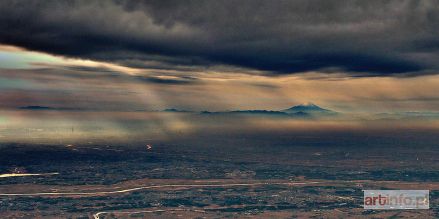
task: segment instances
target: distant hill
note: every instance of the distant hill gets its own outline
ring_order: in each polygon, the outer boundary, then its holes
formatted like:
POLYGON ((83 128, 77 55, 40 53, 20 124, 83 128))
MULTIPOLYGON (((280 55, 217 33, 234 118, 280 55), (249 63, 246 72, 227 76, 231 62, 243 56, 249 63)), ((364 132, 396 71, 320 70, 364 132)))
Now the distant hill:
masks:
POLYGON ((47 110, 80 110, 76 108, 56 108, 47 106, 31 105, 29 106, 18 107, 18 109, 25 110, 35 110, 37 111, 42 110, 40 111, 47 110))
POLYGON ((190 112, 192 111, 182 110, 173 108, 169 108, 162 111, 165 112, 190 112))
POLYGON ((33 106, 29 106, 19 107, 19 109, 26 110, 56 110, 56 108, 49 107, 45 106, 39 106, 35 105, 33 106))
POLYGON ((259 110, 240 110, 236 111, 230 111, 226 113, 244 114, 262 114, 279 115, 286 115, 286 113, 278 111, 259 110))
POLYGON ((289 117, 290 115, 284 112, 277 111, 261 110, 237 110, 233 111, 222 111, 218 112, 202 111, 201 114, 208 115, 241 115, 246 116, 244 115, 253 116, 284 116, 289 117))

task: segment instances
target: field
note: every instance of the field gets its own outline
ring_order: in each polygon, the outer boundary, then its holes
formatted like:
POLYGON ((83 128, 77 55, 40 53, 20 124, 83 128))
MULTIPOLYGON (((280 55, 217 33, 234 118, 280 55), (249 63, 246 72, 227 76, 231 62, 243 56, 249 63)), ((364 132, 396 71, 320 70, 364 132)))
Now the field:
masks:
POLYGON ((408 130, 381 132, 328 132, 287 132, 254 130, 253 132, 199 132, 195 135, 177 135, 167 140, 137 139, 109 139, 91 142, 71 142, 67 144, 52 144, 6 143, 1 145, 0 163, 1 172, 44 173, 48 175, 5 177, 0 179, 0 217, 5 218, 57 218, 61 217, 72 218, 236 218, 301 218, 305 217, 324 218, 344 218, 349 217, 368 218, 403 217, 432 218, 439 217, 437 205, 439 201, 439 174, 438 169, 439 149, 435 147, 437 135, 434 131, 420 133, 408 130), (363 189, 430 189, 430 210, 376 211, 363 209, 363 189))

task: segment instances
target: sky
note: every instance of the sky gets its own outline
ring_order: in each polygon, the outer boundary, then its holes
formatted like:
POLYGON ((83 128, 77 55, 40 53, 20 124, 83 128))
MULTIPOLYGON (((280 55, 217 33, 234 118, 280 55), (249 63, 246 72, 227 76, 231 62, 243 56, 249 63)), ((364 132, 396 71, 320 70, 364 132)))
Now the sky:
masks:
POLYGON ((277 1, 166 1, 130 1, 126 0, 102 1, 15 1, 5 0, 0 2, 0 109, 12 109, 32 105, 74 109, 119 111, 176 109, 218 111, 225 110, 248 109, 281 110, 301 103, 310 102, 341 112, 372 112, 439 111, 439 27, 439 5, 434 1, 335 1, 331 0, 277 1))

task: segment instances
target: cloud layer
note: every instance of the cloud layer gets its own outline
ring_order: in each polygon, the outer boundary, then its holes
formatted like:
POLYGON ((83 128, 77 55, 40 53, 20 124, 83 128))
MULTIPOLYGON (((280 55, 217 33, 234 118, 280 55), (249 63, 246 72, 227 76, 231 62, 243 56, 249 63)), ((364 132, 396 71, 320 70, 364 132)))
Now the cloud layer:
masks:
POLYGON ((203 68, 215 65, 224 65, 265 71, 269 74, 285 74, 311 71, 330 72, 344 72, 357 76, 373 76, 392 75, 396 76, 434 74, 438 72, 439 44, 439 5, 434 0, 414 1, 335 1, 331 0, 275 1, 168 1, 164 0, 156 1, 13 1, 5 0, 0 3, 0 43, 20 46, 29 49, 67 56, 111 62, 128 66, 163 69, 180 67, 203 68))

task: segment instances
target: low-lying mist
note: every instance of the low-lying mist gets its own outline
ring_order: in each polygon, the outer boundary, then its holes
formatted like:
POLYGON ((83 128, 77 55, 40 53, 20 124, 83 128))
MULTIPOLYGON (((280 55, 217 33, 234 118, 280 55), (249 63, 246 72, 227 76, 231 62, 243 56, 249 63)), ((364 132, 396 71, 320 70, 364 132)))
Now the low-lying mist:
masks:
POLYGON ((205 143, 215 138, 238 138, 242 137, 261 138, 273 141, 283 136, 290 138, 308 136, 318 137, 327 136, 351 136, 355 135, 386 136, 404 136, 411 135, 415 136, 434 135, 439 132, 439 119, 421 119, 417 118, 405 119, 386 119, 353 117, 319 118, 295 118, 261 115, 210 114, 179 112, 111 112, 88 111, 2 111, 0 119, 0 142, 53 143, 103 141, 114 140, 112 141, 130 142, 151 140, 158 141, 165 141, 179 139, 192 139, 196 141, 205 143))

